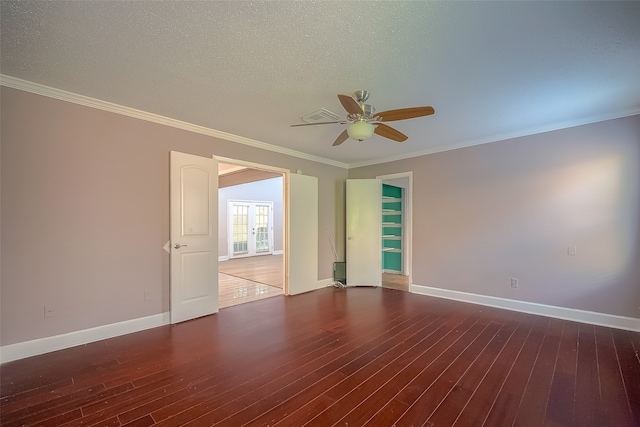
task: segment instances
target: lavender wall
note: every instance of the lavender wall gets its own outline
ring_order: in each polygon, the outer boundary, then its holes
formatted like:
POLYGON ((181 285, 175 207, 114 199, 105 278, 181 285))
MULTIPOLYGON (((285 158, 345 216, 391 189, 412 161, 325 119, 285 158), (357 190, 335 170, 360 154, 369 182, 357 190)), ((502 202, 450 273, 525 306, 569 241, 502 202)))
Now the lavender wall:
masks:
POLYGON ((413 284, 631 317, 640 317, 640 115, 393 162, 349 170, 349 178, 370 178, 380 175, 410 171, 414 172, 413 273, 413 284), (568 247, 576 245, 577 256, 568 256, 568 247), (511 277, 520 280, 516 290, 510 286, 511 277))
POLYGON ((3 87, 0 94, 1 228, 0 346, 167 312, 169 305, 169 258, 161 248, 169 238, 169 151, 175 150, 203 156, 215 155, 295 170, 319 178, 319 279, 330 278, 333 258, 326 234, 330 232, 344 260, 344 180, 413 171, 414 197, 413 284, 640 318, 640 118, 636 116, 362 168, 347 170, 3 87), (43 318, 44 305, 54 308, 54 317, 43 318), (517 290, 508 285, 511 277, 520 279, 517 290), (577 245, 577 256, 568 256, 567 247, 577 245))
MULTIPOLYGON (((345 169, 280 154, 9 88, 2 86, 1 91, 1 267, 1 346, 167 312, 169 308, 169 255, 161 248, 169 238, 169 151, 174 150, 209 157, 215 155, 283 168, 318 177, 319 196, 324 201, 319 207, 319 236, 325 236, 329 231, 342 247, 344 231, 343 216, 335 214, 344 210, 343 184, 347 174, 345 169), (43 318, 44 305, 53 307, 53 317, 43 318), (143 299, 146 291, 151 300, 143 299)), ((327 238, 319 241, 318 279, 331 278, 333 257, 327 238)))

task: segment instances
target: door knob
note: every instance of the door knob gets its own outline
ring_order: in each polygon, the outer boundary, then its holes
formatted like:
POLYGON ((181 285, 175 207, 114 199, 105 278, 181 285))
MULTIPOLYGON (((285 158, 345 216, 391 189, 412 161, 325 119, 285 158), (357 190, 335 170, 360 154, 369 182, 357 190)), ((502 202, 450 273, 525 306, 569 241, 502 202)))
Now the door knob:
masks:
POLYGON ((178 249, 182 247, 186 247, 189 245, 181 245, 177 243, 174 246, 175 249, 178 249))

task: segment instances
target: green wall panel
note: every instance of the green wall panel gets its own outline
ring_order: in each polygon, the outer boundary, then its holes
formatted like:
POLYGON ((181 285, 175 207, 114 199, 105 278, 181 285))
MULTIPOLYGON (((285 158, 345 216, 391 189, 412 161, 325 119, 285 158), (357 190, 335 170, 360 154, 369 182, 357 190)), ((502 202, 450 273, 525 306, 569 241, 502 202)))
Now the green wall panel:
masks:
MULTIPOLYGON (((382 222, 387 223, 402 224, 402 215, 394 212, 387 212, 384 210, 402 211, 402 204, 401 200, 385 200, 384 198, 402 199, 402 188, 385 184, 382 184, 382 191, 383 200, 382 205, 382 222)), ((384 270, 402 271, 402 252, 383 251, 382 256, 382 265, 384 270)), ((394 236, 401 237, 402 231, 402 226, 382 226, 382 236, 394 236)), ((383 237, 383 248, 390 248, 402 250, 402 240, 396 238, 392 239, 383 237)))
POLYGON ((383 267, 385 270, 389 270, 402 271, 402 260, 401 253, 395 252, 383 252, 382 256, 383 260, 383 267))

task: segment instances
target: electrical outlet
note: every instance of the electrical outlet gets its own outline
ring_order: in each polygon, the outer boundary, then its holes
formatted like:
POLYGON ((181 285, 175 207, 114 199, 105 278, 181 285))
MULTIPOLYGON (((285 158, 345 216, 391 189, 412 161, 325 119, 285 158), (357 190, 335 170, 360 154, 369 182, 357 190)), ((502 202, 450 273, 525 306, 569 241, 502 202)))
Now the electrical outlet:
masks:
POLYGON ((152 300, 152 296, 150 292, 146 291, 144 291, 144 301, 148 301, 152 300))
POLYGON ((50 306, 44 306, 44 318, 49 318, 54 316, 54 311, 52 307, 50 306))
POLYGON ((516 278, 511 278, 511 279, 510 283, 512 288, 518 288, 518 279, 516 278))
POLYGON ((577 254, 577 247, 574 245, 570 245, 572 246, 568 246, 568 248, 567 252, 569 256, 576 256, 577 254))

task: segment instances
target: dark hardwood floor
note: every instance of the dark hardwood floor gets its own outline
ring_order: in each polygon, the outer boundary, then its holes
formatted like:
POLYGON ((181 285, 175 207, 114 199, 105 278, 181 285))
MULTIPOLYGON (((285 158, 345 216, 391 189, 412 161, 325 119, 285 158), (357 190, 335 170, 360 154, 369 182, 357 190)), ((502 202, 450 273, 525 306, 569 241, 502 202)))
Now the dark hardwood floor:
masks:
POLYGON ((426 297, 396 290, 375 288, 324 289, 292 297, 280 296, 224 309, 220 313, 173 326, 167 326, 0 365, 1 426, 243 426, 514 426, 640 426, 640 333, 618 330, 426 297))

